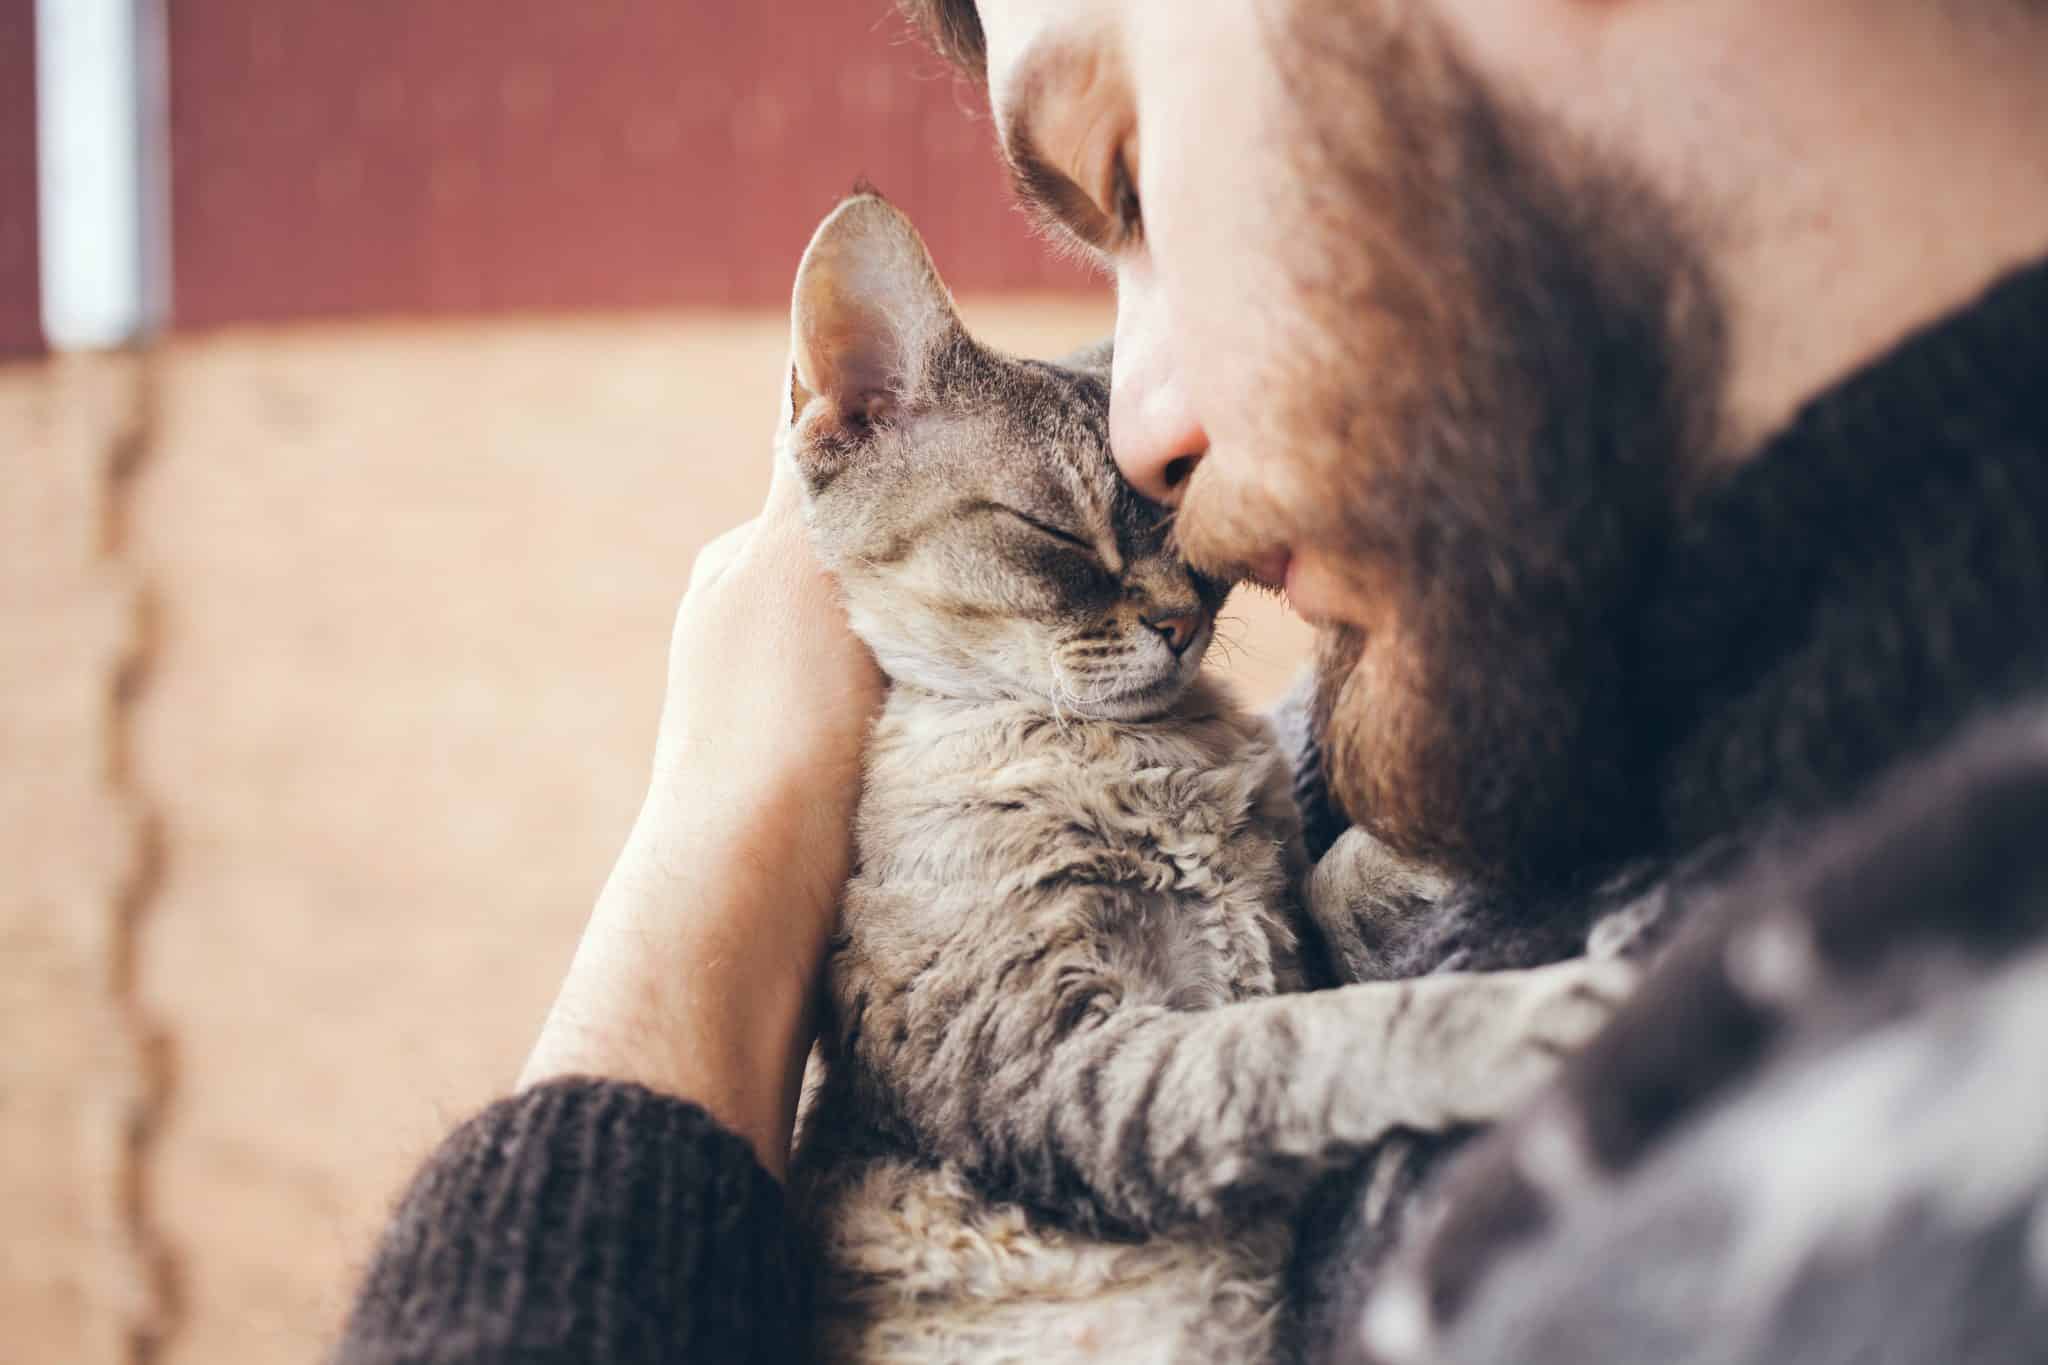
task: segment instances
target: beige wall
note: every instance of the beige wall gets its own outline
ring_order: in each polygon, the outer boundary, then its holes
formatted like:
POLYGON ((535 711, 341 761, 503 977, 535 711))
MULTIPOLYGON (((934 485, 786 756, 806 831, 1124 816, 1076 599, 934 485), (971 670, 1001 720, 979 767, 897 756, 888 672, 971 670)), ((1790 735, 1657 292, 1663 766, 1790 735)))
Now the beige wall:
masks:
MULTIPOLYGON (((313 1360, 384 1211, 412 1165, 449 1125, 504 1088, 519 1063, 639 795, 659 697, 669 618, 695 548, 759 500, 784 339, 780 318, 739 315, 435 327, 303 329, 181 341, 148 360, 0 369, 0 458, 5 458, 4 639, 0 641, 1 866, 0 1016, 11 1044, 0 1113, 0 1360, 117 1360, 127 1332, 164 1330, 171 1362, 313 1360), (116 685, 127 652, 146 661, 126 702, 116 685), (161 863, 138 856, 150 827, 160 830, 161 863)), ((1014 301, 967 308, 980 332, 1019 351, 1049 354, 1106 331, 1106 311, 1091 303, 1014 301)), ((1249 693, 1268 696, 1292 669, 1302 638, 1268 603, 1241 600, 1232 667, 1249 693)))
POLYGON ((129 1328, 150 1316, 150 1281, 130 1212, 135 1120, 147 1109, 146 1030, 135 1009, 127 916, 148 885, 145 826, 126 780, 114 721, 118 683, 135 650, 138 601, 131 576, 109 552, 108 501, 135 408, 136 369, 113 360, 0 368, 0 1361, 106 1364, 128 1360, 129 1328))

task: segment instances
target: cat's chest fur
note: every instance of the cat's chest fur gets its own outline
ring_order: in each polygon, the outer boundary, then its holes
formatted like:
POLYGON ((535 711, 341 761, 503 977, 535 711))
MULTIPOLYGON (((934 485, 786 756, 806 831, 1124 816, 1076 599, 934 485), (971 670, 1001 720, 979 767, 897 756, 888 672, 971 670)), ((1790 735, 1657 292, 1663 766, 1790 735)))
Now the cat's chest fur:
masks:
MULTIPOLYGON (((1201 681, 1169 713, 1132 724, 1057 718, 1023 704, 948 700, 898 685, 871 735, 857 832, 858 860, 827 974, 833 1019, 812 1076, 792 1179, 812 1237, 826 1250, 818 1336, 822 1359, 915 1361, 1267 1359, 1288 1232, 1284 1220, 1108 1241, 1072 1226, 1073 1201, 1018 1203, 974 1174, 974 1153, 934 1134, 958 1134, 960 1111, 1007 1093, 1006 1076, 1035 1071, 1052 1040, 1042 1024, 1070 997, 1083 1009, 1195 1011, 1304 987, 1294 920, 1305 865, 1289 774, 1265 725, 1201 681)), ((1042 1132, 1043 1120, 1018 1110, 985 1110, 963 1120, 972 1131, 1042 1132)))
POLYGON ((1005 942, 1069 943, 1116 983, 1124 1001, 1191 1010, 1304 986, 1289 911, 1301 871, 1297 821, 1283 765, 1262 723, 1207 683, 1197 685, 1167 714, 1138 722, 1065 719, 1019 703, 946 699, 907 688, 894 692, 872 736, 858 830, 857 899, 868 938, 999 955, 1005 942))

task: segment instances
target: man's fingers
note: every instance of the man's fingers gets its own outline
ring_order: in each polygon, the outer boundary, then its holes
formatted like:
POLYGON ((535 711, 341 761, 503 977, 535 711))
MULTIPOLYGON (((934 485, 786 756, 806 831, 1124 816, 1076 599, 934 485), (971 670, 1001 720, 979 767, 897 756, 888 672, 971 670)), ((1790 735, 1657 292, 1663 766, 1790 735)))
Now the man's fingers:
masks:
POLYGON ((774 461, 770 485, 761 518, 765 522, 795 522, 801 520, 803 502, 801 480, 787 456, 779 455, 774 461))
POLYGON ((757 529, 757 519, 738 525, 717 536, 700 549, 691 566, 689 587, 693 589, 716 580, 732 563, 757 529))

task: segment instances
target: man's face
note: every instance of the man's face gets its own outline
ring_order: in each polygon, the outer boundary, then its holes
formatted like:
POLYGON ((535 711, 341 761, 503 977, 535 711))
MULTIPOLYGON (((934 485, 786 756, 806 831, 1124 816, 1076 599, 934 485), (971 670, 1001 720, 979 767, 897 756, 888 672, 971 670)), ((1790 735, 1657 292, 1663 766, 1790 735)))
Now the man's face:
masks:
POLYGON ((1005 148, 1026 198, 1115 272, 1119 296, 1111 428, 1117 460, 1140 490, 1177 506, 1180 543, 1199 567, 1262 579, 1321 627, 1318 698, 1335 794, 1350 814, 1398 848, 1491 880, 1540 878, 1626 844, 1640 832, 1646 699, 1632 695, 1631 614, 1666 532, 1678 484, 1704 445, 1719 357, 1717 308, 1675 214, 1627 168, 1587 152, 1472 69, 1427 0, 982 0, 991 93, 1005 148))

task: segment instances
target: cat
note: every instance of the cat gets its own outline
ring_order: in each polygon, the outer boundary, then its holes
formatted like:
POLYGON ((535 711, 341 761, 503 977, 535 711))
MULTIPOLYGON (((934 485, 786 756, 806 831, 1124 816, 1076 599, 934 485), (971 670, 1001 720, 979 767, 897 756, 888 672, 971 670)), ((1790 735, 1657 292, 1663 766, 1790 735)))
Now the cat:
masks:
POLYGON ((1414 904, 1429 882, 1353 832, 1310 879, 1287 768, 1267 727, 1200 671, 1227 586, 1195 573, 1173 553, 1170 516, 1120 481, 1107 447, 1107 349, 1056 364, 1003 357, 969 338, 913 226, 891 204, 865 192, 847 200, 816 230, 793 291, 793 357, 781 450, 801 480, 813 544, 839 582, 852 623, 893 684, 870 741, 856 829, 857 860, 826 969, 826 1018, 807 1078, 791 1172, 792 1199, 819 1258, 818 1353, 829 1360, 1262 1360, 1270 1357, 1292 1209, 1312 1180, 1398 1127, 1429 1130, 1501 1117, 1603 1021, 1630 981, 1616 962, 1328 988, 1326 957, 1355 977, 1373 919, 1414 904))

